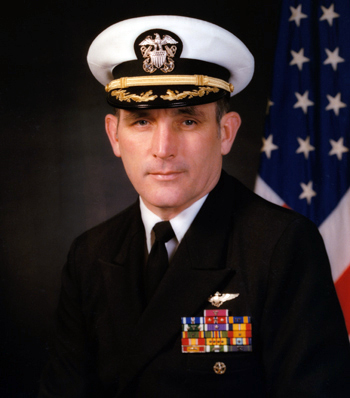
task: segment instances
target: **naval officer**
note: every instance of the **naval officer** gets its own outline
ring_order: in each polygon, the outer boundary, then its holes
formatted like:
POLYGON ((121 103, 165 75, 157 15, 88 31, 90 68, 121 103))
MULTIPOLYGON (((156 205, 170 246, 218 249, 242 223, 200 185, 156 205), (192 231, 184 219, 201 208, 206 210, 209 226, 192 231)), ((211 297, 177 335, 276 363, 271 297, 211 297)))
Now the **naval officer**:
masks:
POLYGON ((323 243, 315 226, 302 216, 264 201, 222 170, 222 157, 230 151, 241 122, 239 114, 229 111, 229 98, 244 89, 253 76, 254 60, 246 46, 228 31, 207 22, 179 16, 150 16, 123 21, 109 27, 96 38, 89 49, 88 62, 93 75, 104 85, 112 112, 106 116, 105 126, 114 154, 122 160, 126 172, 139 196, 137 202, 116 216, 78 237, 72 245, 62 276, 62 288, 56 316, 56 336, 50 360, 42 375, 39 397, 200 397, 226 396, 271 397, 350 397, 350 353, 343 317, 337 300, 323 243))

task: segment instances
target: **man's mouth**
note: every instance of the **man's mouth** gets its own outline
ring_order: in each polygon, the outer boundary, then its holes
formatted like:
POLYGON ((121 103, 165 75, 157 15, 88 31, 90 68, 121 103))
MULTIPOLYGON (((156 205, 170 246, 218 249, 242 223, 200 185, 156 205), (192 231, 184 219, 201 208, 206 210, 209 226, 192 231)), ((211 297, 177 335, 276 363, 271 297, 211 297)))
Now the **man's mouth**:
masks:
POLYGON ((148 173, 150 175, 157 180, 162 181, 171 181, 175 179, 180 176, 183 172, 181 171, 153 171, 148 173))

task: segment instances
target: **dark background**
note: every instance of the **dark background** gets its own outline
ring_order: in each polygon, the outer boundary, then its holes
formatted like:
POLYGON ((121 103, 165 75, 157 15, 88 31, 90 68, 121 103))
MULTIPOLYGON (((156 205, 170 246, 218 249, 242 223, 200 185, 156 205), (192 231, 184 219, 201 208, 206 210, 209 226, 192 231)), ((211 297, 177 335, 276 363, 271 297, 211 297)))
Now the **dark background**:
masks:
POLYGON ((261 142, 276 34, 279 6, 279 0, 254 0, 163 2, 150 0, 140 3, 134 1, 54 2, 39 3, 24 1, 8 4, 2 12, 3 41, 2 45, 1 124, 1 219, 0 226, 1 252, 0 287, 0 359, 0 397, 32 397, 36 395, 39 376, 47 357, 47 348, 51 333, 52 315, 57 302, 60 283, 60 273, 72 240, 85 230, 115 214, 135 200, 136 195, 125 175, 120 159, 114 157, 104 130, 104 116, 110 110, 105 100, 104 89, 91 75, 86 62, 86 56, 90 43, 106 27, 123 19, 150 14, 173 14, 195 17, 213 22, 233 32, 248 46, 256 60, 256 72, 252 82, 245 91, 233 99, 232 108, 242 114, 243 124, 232 151, 224 160, 225 169, 252 189, 258 168, 261 142))

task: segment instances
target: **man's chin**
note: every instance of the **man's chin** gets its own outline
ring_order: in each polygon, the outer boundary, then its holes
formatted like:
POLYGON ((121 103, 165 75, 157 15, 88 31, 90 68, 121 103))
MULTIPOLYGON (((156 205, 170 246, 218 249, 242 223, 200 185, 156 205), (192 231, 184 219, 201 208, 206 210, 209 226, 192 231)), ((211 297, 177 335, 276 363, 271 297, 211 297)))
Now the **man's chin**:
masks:
POLYGON ((179 197, 177 188, 176 192, 171 192, 173 191, 168 189, 160 195, 158 190, 158 195, 149 196, 151 195, 141 196, 145 204, 150 210, 156 214, 169 213, 173 214, 175 213, 177 214, 183 210, 187 207, 187 201, 179 197))

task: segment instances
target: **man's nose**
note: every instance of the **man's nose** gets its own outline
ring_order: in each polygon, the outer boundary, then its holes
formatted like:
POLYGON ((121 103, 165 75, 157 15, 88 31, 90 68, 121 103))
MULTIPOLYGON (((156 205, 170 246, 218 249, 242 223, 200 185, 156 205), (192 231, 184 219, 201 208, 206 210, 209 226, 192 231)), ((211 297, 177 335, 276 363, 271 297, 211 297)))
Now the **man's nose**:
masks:
POLYGON ((152 140, 152 152, 153 156, 159 158, 163 159, 167 159, 175 157, 177 153, 178 142, 178 137, 176 133, 170 123, 163 122, 165 123, 159 123, 155 129, 153 133, 152 140))

